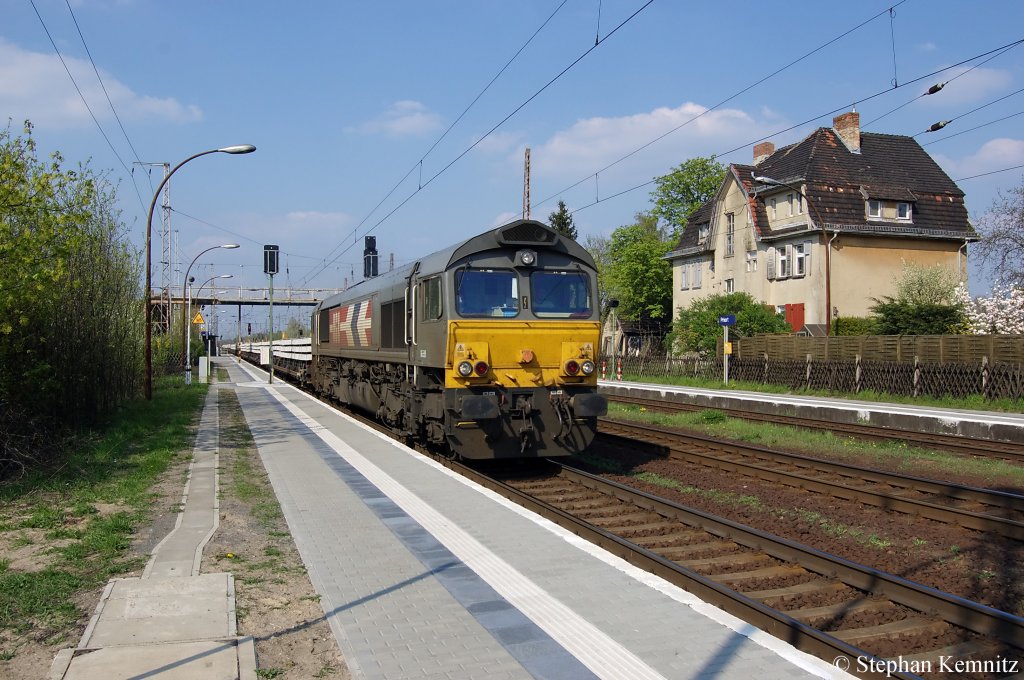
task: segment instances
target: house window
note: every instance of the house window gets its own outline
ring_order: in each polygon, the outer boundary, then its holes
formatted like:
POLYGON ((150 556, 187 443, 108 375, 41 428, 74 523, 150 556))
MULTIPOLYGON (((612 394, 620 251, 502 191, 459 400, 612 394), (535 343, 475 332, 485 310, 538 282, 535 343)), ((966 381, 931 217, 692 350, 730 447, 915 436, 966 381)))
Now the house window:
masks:
POLYGON ((692 267, 690 279, 691 283, 691 288, 696 289, 701 288, 702 282, 702 263, 698 261, 689 265, 692 267))
POLYGON ((725 289, 727 294, 730 294, 736 291, 735 290, 734 279, 730 278, 725 280, 725 289))
POLYGON ((752 250, 746 252, 746 272, 757 272, 757 250, 752 250))
POLYGON ((735 217, 734 213, 727 213, 726 218, 727 219, 725 239, 725 256, 730 257, 734 255, 735 223, 735 217))
POLYGON ((880 218, 882 215, 882 208, 881 201, 877 200, 868 200, 867 205, 868 217, 876 218, 880 218))
POLYGON ((787 194, 787 217, 792 217, 794 214, 794 194, 790 193, 791 194, 787 194))
POLYGON ((778 278, 788 278, 791 274, 791 246, 787 246, 785 247, 780 247, 778 251, 779 256, 778 273, 778 278))
POLYGON ((770 201, 771 219, 775 220, 777 216, 777 199, 773 197, 770 201))
POLYGON ((687 290, 689 287, 689 279, 688 274, 690 266, 688 263, 684 263, 680 268, 680 290, 687 290))
POLYGON ((803 196, 799 194, 796 195, 796 200, 797 214, 802 215, 804 210, 803 205, 803 196))
POLYGON ((800 243, 792 246, 794 262, 794 271, 793 276, 798 277, 802 277, 807 273, 806 268, 808 254, 804 243, 800 243))
POLYGON ((911 204, 906 202, 899 202, 897 205, 897 215, 898 219, 907 221, 911 220, 912 213, 911 212, 911 204))
POLYGON ((699 225, 698 230, 698 243, 701 244, 705 243, 707 241, 710 231, 710 224, 707 223, 699 225))

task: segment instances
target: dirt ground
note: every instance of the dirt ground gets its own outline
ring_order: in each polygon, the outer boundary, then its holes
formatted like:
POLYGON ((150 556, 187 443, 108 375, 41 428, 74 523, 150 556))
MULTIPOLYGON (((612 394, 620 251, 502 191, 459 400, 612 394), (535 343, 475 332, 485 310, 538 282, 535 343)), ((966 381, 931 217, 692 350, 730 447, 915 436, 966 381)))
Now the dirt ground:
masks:
MULTIPOLYGON (((324 678, 347 680, 351 678, 295 547, 233 393, 225 389, 221 393, 220 526, 205 550, 201 568, 204 573, 228 571, 234 574, 239 635, 254 636, 259 678, 324 678)), ((102 587, 80 593, 72 602, 80 614, 72 624, 61 627, 35 628, 30 632, 0 631, 0 648, 18 650, 9 658, 0 657, 0 678, 16 680, 46 677, 57 651, 77 645, 100 598, 102 587)), ((139 566, 121 577, 140 576, 153 548, 174 528, 191 458, 190 451, 180 456, 152 489, 153 520, 137 530, 127 558, 136 558, 139 566)), ((45 530, 0 533, 0 554, 19 570, 43 570, 48 563, 45 552, 60 544, 60 540, 44 539, 45 530)), ((99 513, 113 513, 121 508, 96 504, 99 513)))
POLYGON ((347 680, 351 677, 290 534, 233 392, 222 389, 220 399, 221 436, 220 443, 220 525, 204 552, 201 567, 202 572, 231 571, 235 580, 238 634, 254 636, 260 678, 324 678, 347 680))

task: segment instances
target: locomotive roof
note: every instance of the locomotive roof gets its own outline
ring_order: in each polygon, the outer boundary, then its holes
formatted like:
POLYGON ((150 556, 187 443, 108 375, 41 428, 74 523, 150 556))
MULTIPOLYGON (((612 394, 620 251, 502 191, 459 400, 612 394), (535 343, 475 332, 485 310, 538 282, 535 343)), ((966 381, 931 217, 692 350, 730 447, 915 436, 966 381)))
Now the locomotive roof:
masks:
POLYGON ((333 306, 347 300, 363 298, 381 290, 397 286, 404 286, 414 266, 419 263, 419 274, 439 273, 447 270, 456 263, 470 255, 503 248, 529 248, 562 252, 592 268, 596 266, 590 253, 573 240, 564 237, 540 221, 520 219, 480 234, 416 260, 379 276, 361 281, 342 292, 324 299, 319 306, 333 306))

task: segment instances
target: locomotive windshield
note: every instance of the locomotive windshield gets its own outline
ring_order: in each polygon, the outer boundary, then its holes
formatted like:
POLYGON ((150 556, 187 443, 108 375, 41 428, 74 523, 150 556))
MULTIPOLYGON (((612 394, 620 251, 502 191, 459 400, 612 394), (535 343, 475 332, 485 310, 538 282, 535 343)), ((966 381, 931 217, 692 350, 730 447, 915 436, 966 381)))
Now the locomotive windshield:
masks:
POLYGON ((531 273, 531 284, 533 300, 533 312, 538 317, 561 317, 586 318, 590 316, 592 310, 590 302, 589 281, 585 273, 577 271, 550 271, 538 270, 531 273))
POLYGON ((456 272, 456 301, 458 313, 463 316, 484 316, 513 317, 518 315, 519 308, 518 279, 514 271, 506 270, 481 270, 465 269, 456 272))

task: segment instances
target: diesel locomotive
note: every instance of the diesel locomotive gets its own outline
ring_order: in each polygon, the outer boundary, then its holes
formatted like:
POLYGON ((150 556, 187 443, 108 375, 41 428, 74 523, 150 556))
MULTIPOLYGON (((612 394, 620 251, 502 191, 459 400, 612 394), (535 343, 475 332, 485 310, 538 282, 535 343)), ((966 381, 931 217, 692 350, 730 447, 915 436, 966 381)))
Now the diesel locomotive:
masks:
POLYGON ((537 221, 518 220, 468 239, 385 274, 365 280, 319 303, 311 316, 311 358, 304 379, 317 394, 372 413, 396 433, 434 445, 451 456, 472 460, 568 456, 583 450, 595 439, 597 418, 608 411, 605 397, 597 393, 596 359, 600 332, 596 270, 592 257, 580 245, 537 221))

